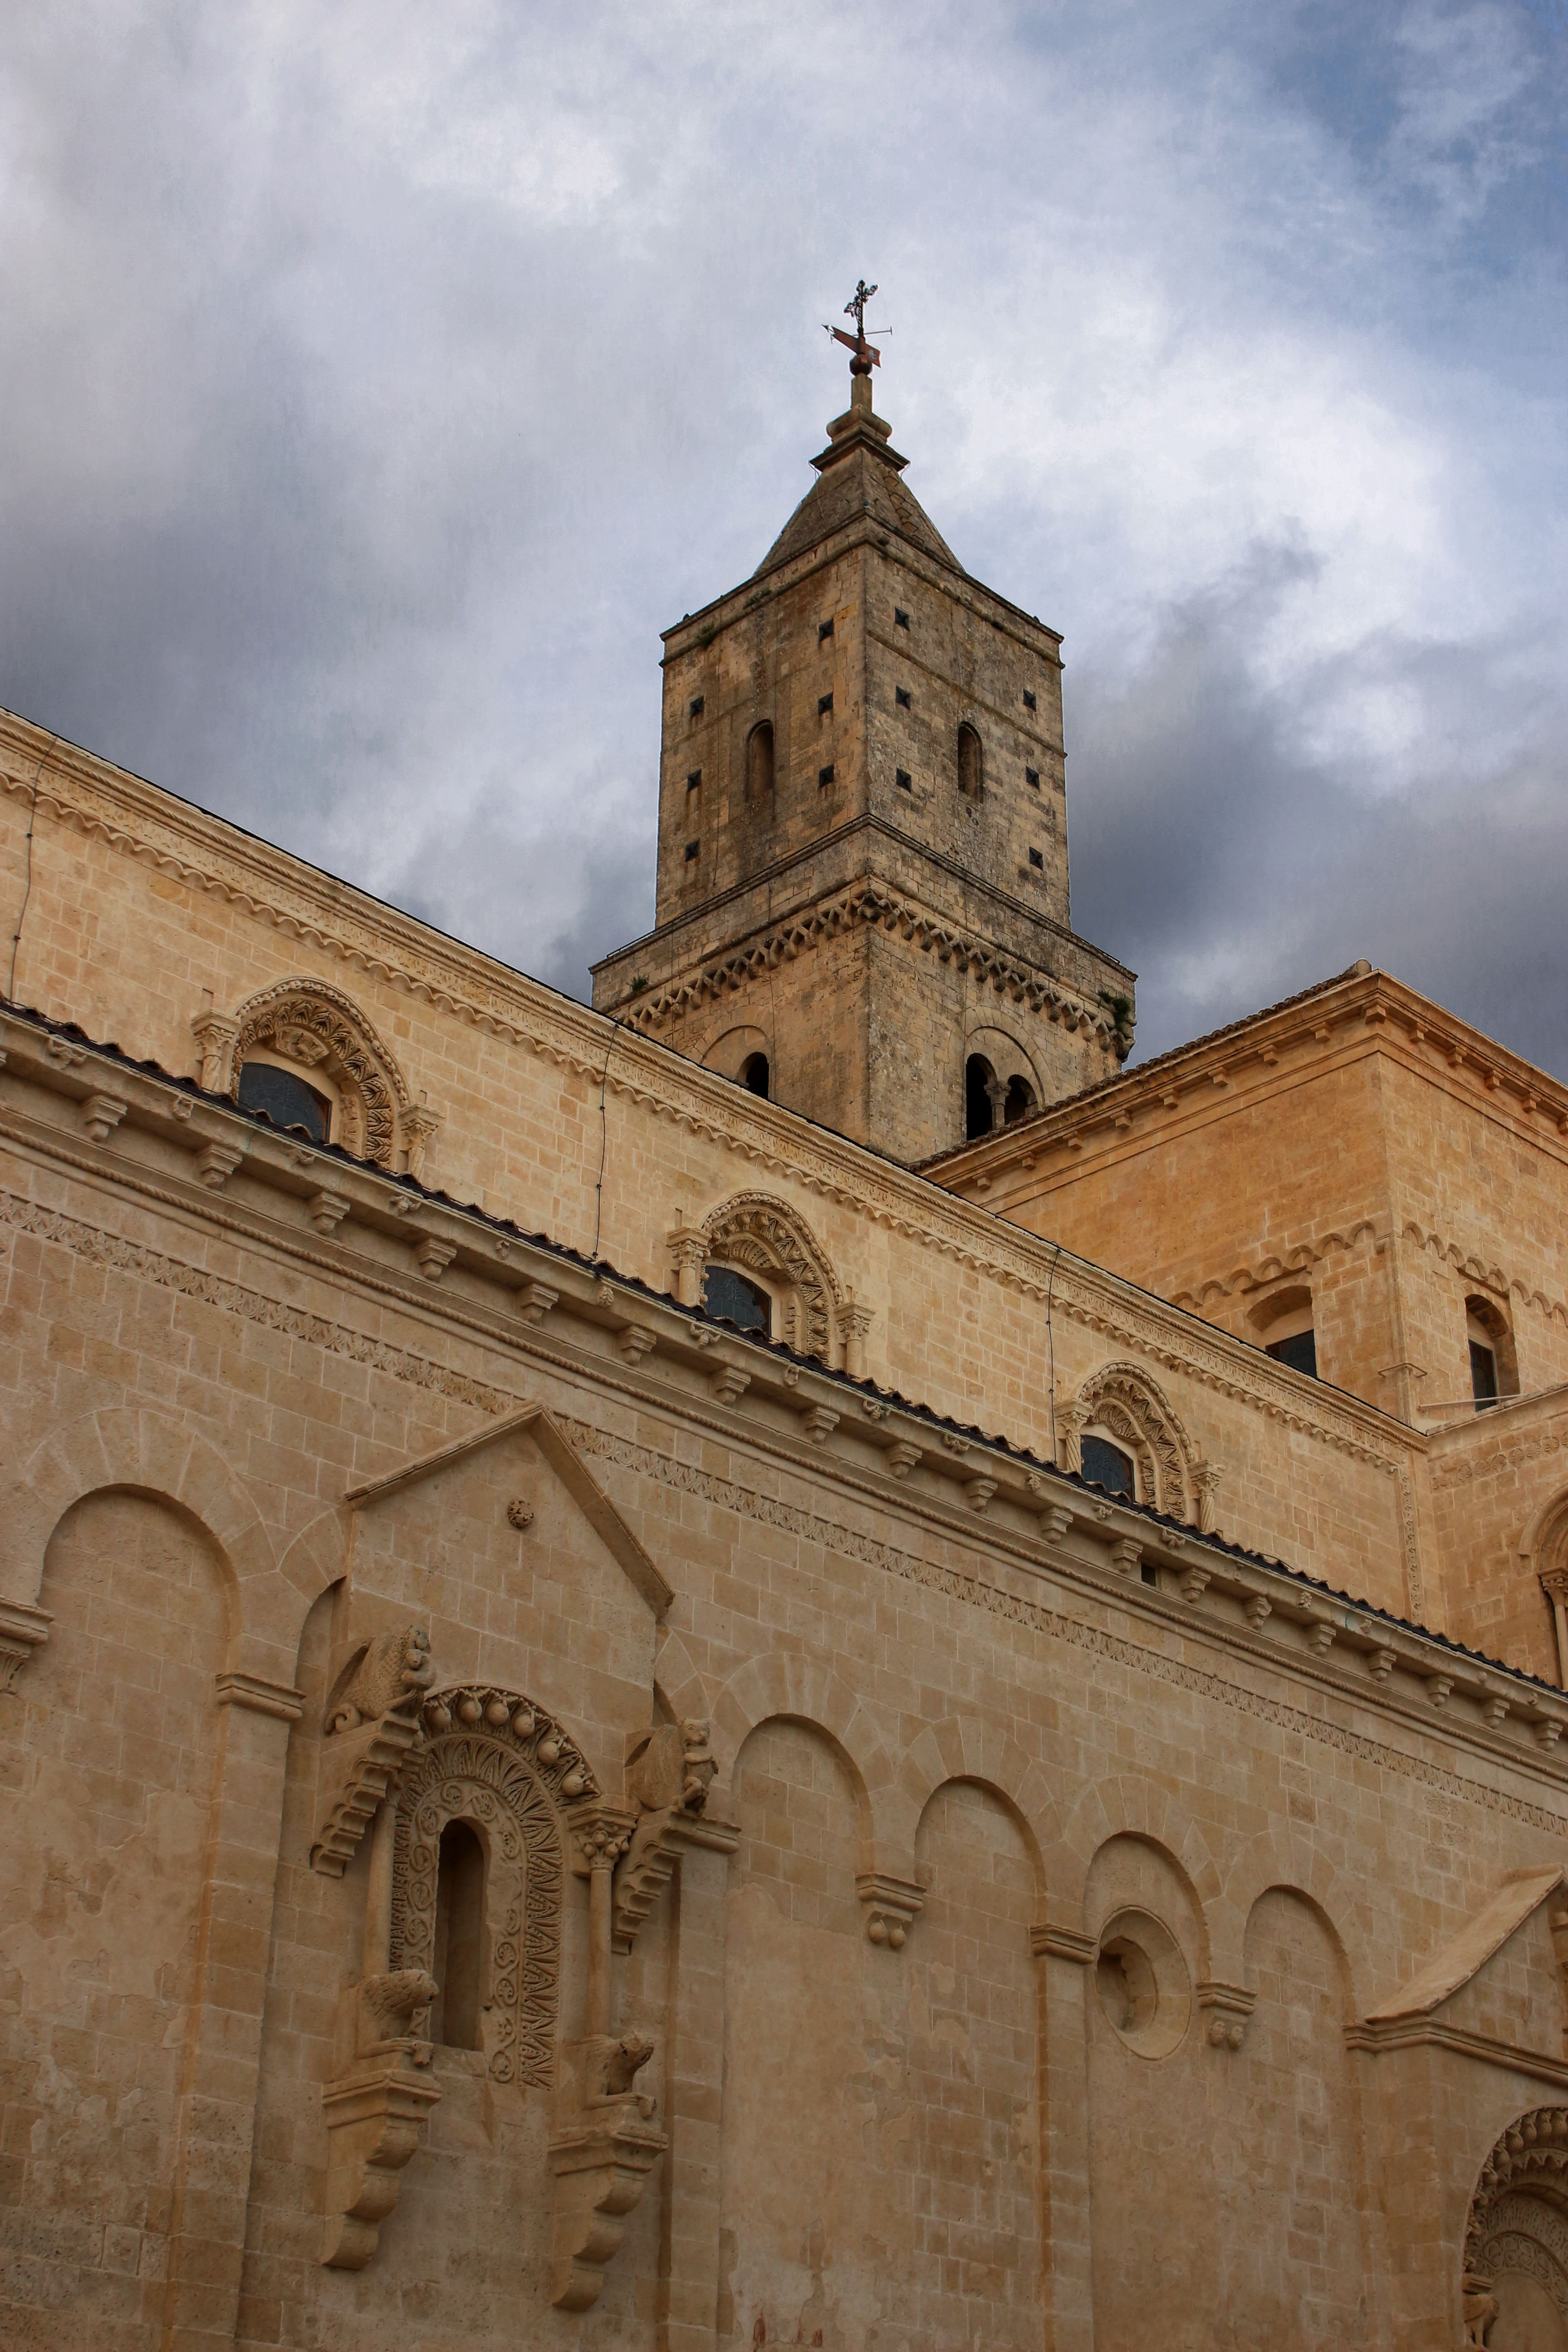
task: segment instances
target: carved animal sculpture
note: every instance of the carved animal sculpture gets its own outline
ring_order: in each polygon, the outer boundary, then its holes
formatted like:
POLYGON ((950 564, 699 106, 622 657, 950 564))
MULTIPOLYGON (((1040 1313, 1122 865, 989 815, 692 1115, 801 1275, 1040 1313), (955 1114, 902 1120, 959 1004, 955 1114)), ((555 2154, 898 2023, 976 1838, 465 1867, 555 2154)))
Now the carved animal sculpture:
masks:
POLYGON ((438 1989, 435 1979, 422 1969, 411 1968, 363 1979, 359 1988, 362 2043, 388 2042, 408 2036, 412 2014, 436 1999, 438 1989))
POLYGON ((424 1628, 413 1625, 384 1633, 372 1642, 346 1689, 331 1709, 327 1728, 330 1734, 356 1728, 390 1714, 406 1716, 416 1710, 435 1675, 429 1634, 424 1628))
POLYGON ((1466 2352, 1485 2352, 1487 2334, 1500 2314, 1499 2303, 1491 2292, 1491 2281, 1478 2274, 1467 2273, 1462 2280, 1462 2315, 1464 2322, 1466 2352))
POLYGON ((709 1749, 709 1724, 689 1718, 678 1727, 659 1726, 648 1738, 628 1770, 627 1788, 631 1801, 646 1812, 679 1809, 691 1813, 701 1812, 717 1766, 709 1749))
POLYGON ((703 1810, 710 1784, 719 1769, 710 1749, 710 1724, 706 1721, 687 1718, 680 1724, 684 1748, 681 1805, 685 1811, 696 1814, 703 1810))

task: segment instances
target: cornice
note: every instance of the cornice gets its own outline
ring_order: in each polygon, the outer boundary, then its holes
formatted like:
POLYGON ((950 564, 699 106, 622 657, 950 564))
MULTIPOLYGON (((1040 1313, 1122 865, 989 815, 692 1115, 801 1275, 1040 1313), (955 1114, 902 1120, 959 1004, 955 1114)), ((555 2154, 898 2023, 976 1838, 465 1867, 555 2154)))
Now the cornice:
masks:
POLYGON ((1296 1375, 1112 1274, 1095 1269, 978 1206, 689 1062, 674 1051, 437 934, 266 844, 5 714, 0 721, 0 789, 28 795, 37 771, 40 805, 116 849, 240 906, 282 931, 422 997, 460 1020, 527 1049, 767 1172, 1043 1303, 1051 1292, 1084 1324, 1145 1347, 1169 1368, 1288 1421, 1328 1444, 1365 1450, 1391 1469, 1425 1441, 1368 1405, 1303 1408, 1296 1375))
MULTIPOLYGON (((793 913, 735 952, 700 963, 689 977, 620 1000, 628 1024, 647 1034, 713 1000, 858 925, 889 929, 944 962, 958 961, 1001 993, 1070 1030, 1089 1029, 1110 1052, 1115 1025, 1104 1013, 1041 969, 1017 960, 982 936, 934 913, 910 895, 873 877, 851 882, 793 913)), ((632 957, 634 950, 624 950, 613 961, 632 957)))
POLYGON ((1381 1054, 1560 1160, 1568 1160, 1568 1087, 1382 971, 1369 970, 1346 976, 1101 1083, 983 1141, 923 1164, 923 1171, 953 1190, 991 1192, 1023 1177, 1036 1193, 1074 1178, 1092 1152, 1099 1164, 1110 1164, 1229 1114, 1243 1101, 1255 1105, 1369 1054, 1381 1054))

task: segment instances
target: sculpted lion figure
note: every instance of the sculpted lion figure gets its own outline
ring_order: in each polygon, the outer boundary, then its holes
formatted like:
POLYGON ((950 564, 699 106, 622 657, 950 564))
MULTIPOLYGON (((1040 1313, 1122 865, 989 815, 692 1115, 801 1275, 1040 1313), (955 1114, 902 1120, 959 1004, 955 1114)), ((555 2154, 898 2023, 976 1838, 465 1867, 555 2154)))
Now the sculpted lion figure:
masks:
POLYGON ((383 1633, 372 1641, 344 1692, 332 1706, 327 1724, 328 1734, 355 1729, 364 1723, 376 1721, 389 1714, 409 1715, 416 1711, 435 1675, 429 1634, 423 1627, 412 1625, 383 1633))

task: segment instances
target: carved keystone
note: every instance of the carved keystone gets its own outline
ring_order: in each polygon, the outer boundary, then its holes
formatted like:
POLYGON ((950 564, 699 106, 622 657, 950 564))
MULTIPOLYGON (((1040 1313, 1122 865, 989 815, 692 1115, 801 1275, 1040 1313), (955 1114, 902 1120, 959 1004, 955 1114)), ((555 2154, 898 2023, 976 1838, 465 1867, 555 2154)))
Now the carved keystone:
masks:
POLYGON ((923 1889, 915 1884, 876 1872, 858 1874, 856 1889, 867 1912, 868 1940, 896 1951, 902 1948, 914 1917, 923 1906, 923 1889))

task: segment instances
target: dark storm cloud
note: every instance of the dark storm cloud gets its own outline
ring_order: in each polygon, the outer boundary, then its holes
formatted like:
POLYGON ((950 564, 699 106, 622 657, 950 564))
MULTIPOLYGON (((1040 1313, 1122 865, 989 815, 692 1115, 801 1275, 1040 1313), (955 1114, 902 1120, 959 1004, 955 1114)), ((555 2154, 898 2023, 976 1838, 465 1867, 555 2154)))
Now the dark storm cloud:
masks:
POLYGON ((799 496, 842 380, 820 331, 860 269, 881 278, 894 333, 881 394, 918 492, 964 562, 1068 634, 1075 911, 1081 927, 1141 970, 1142 1049, 1174 1041, 1365 952, 1563 1070, 1562 492, 1564 15, 1554 0, 1312 0, 1264 11, 1229 0, 1109 0, 1105 6, 565 7, 489 0, 214 11, 169 0, 61 2, 0 26, 0 699, 570 989, 585 989, 587 961, 650 921, 660 629, 750 572, 799 496))

